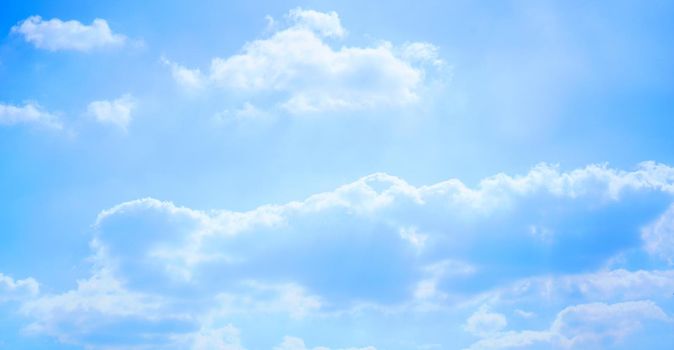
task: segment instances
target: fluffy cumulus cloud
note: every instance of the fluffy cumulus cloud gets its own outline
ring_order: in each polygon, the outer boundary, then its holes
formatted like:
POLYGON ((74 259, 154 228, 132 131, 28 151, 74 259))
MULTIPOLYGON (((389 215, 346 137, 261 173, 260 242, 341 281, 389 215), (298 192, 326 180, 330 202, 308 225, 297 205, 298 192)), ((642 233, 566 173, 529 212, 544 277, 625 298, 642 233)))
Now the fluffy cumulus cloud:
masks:
POLYGON ((23 106, 0 103, 0 125, 13 125, 27 123, 32 123, 56 129, 62 129, 63 127, 62 123, 56 115, 47 111, 39 105, 32 102, 23 104, 23 106))
MULTIPOLYGON (((70 291, 40 295, 22 304, 21 314, 31 321, 28 330, 92 348, 214 348, 231 349, 246 348, 246 329, 239 338, 230 326, 247 317, 277 320, 283 324, 334 326, 335 322, 353 317, 384 317, 396 314, 444 314, 463 318, 455 324, 474 340, 473 349, 502 348, 535 344, 556 344, 578 349, 583 344, 610 342, 630 334, 653 321, 670 321, 667 310, 674 274, 662 260, 649 261, 648 236, 643 234, 658 216, 667 211, 674 194, 674 168, 647 161, 629 172, 595 164, 567 172, 542 163, 520 177, 501 174, 486 178, 471 188, 455 178, 428 186, 414 186, 397 177, 381 173, 369 175, 329 192, 315 194, 301 201, 259 207, 248 211, 198 210, 151 198, 128 201, 101 212, 93 225, 92 252, 92 274, 70 291), (524 322, 553 318, 550 328, 516 331, 524 322), (548 228, 550 239, 542 240, 530 234, 532 226, 548 228), (124 331, 123 341, 111 342, 105 333, 111 329, 124 331), (613 267, 621 254, 626 262, 622 268, 613 267)), ((307 349, 299 338, 286 338, 278 349, 307 349)), ((380 349, 383 344, 366 342, 380 349)))
POLYGON ((287 26, 273 33, 270 37, 249 42, 238 53, 228 57, 217 57, 212 60, 208 72, 188 68, 163 58, 176 81, 186 88, 193 89, 209 87, 222 89, 251 97, 260 96, 274 96, 278 107, 295 114, 341 110, 353 110, 406 105, 418 100, 429 69, 439 69, 445 64, 438 56, 436 47, 429 43, 408 43, 398 47, 388 42, 366 47, 338 46, 333 42, 346 36, 346 31, 342 26, 338 14, 334 12, 325 13, 311 10, 296 9, 289 12, 286 18, 287 26))
POLYGON ((12 32, 22 35, 26 41, 32 44, 37 48, 44 49, 51 51, 70 50, 87 52, 96 49, 121 46, 126 42, 126 37, 120 34, 113 33, 106 20, 98 18, 93 20, 91 24, 87 25, 75 20, 64 21, 57 18, 49 20, 45 20, 38 16, 31 16, 12 27, 12 32))
POLYGON ((530 348, 542 345, 571 349, 604 348, 641 329, 645 321, 671 321, 669 316, 652 301, 645 300, 643 301, 633 301, 613 304, 597 303, 582 304, 567 307, 559 312, 549 328, 544 330, 533 330, 498 332, 490 334, 470 346, 468 350, 523 348, 530 348))
POLYGON ((113 125, 122 129, 126 130, 132 119, 132 113, 136 106, 136 100, 131 95, 126 94, 112 101, 104 100, 90 102, 87 108, 87 112, 97 121, 103 124, 113 125))

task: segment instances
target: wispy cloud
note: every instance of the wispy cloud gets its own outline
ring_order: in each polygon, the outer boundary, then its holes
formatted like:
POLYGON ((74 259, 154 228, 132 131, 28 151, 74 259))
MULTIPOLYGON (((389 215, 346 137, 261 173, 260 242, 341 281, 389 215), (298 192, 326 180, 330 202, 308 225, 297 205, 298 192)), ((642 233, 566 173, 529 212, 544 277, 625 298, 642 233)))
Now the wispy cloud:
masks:
POLYGON ((12 125, 28 123, 37 124, 51 128, 58 129, 62 129, 63 126, 59 118, 53 113, 49 112, 38 104, 33 102, 28 102, 23 105, 13 105, 0 103, 0 125, 12 125))
POLYGON ((597 303, 582 304, 567 307, 558 313, 555 319, 548 329, 499 332, 486 334, 486 337, 471 345, 467 350, 486 350, 520 348, 542 343, 569 349, 573 349, 593 347, 602 344, 604 340, 617 341, 640 329, 643 322, 651 320, 667 321, 670 319, 663 310, 650 300, 640 300, 613 304, 597 303))

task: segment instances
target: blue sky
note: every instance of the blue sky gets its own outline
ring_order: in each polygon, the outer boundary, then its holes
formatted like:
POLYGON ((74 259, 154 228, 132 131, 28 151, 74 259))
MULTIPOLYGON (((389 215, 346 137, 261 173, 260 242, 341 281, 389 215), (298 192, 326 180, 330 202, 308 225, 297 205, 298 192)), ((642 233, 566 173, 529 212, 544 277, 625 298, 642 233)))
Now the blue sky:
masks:
POLYGON ((435 349, 668 349, 674 341, 674 112, 674 4, 669 2, 427 1, 406 2, 248 1, 95 2, 2 0, 0 15, 0 349, 384 350, 435 349))

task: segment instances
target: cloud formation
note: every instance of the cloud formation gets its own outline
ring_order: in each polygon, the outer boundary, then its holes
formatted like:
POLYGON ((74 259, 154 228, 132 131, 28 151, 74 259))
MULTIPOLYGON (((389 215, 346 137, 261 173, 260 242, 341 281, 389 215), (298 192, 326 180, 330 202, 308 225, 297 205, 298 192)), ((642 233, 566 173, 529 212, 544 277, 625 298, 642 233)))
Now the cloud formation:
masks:
POLYGON ((124 35, 113 33, 106 20, 98 18, 94 19, 90 25, 87 25, 75 20, 64 21, 60 19, 56 18, 49 20, 44 20, 39 16, 31 16, 12 27, 11 32, 22 35, 26 41, 32 44, 37 48, 53 51, 69 50, 87 52, 97 49, 123 46, 127 39, 124 35))
MULTIPOLYGON (((286 322, 310 322, 368 314, 455 312, 471 305, 483 305, 464 323, 464 329, 482 338, 471 347, 477 349, 541 343, 574 344, 599 339, 615 339, 617 334, 629 335, 643 320, 668 318, 655 302, 667 298, 673 285, 671 270, 607 269, 603 267, 617 255, 644 248, 642 228, 668 208, 674 193, 674 168, 646 161, 630 172, 596 164, 566 172, 542 163, 522 176, 495 175, 470 188, 455 178, 428 186, 414 186, 397 177, 381 173, 369 175, 331 191, 281 205, 264 205, 249 211, 198 210, 151 198, 125 202, 100 212, 94 224, 92 276, 78 282, 77 288, 61 293, 42 295, 22 304, 21 314, 33 320, 28 330, 92 348, 115 348, 111 345, 88 341, 111 327, 125 328, 126 347, 185 348, 187 343, 216 344, 224 349, 245 347, 245 341, 216 342, 222 334, 233 334, 227 326, 240 317, 277 318, 286 322), (560 305, 561 312, 548 330, 511 332, 506 314, 519 314, 521 319, 534 319, 549 305, 560 305), (531 234, 531 225, 550 228, 551 240, 542 241, 531 234), (619 322, 609 328, 600 325, 615 317, 638 320, 619 322), (157 328, 165 329, 149 340, 142 335, 157 328)), ((296 338, 290 338, 280 346, 304 346, 296 338)))
POLYGON ((47 111, 39 105, 33 102, 29 102, 21 106, 0 103, 0 125, 14 125, 27 123, 32 124, 37 124, 55 129, 62 129, 63 127, 62 123, 56 115, 47 111))
MULTIPOLYGON (((333 244, 342 244, 341 240, 355 239, 345 253, 362 254, 355 245, 362 240, 381 239, 383 257, 404 271, 404 260, 416 260, 416 264, 431 264, 431 257, 451 258, 496 267, 502 262, 510 260, 511 251, 480 253, 486 249, 480 244, 485 240, 507 244, 504 249, 515 249, 520 258, 532 263, 546 258, 540 254, 542 244, 547 245, 548 255, 560 259, 558 268, 579 269, 589 263, 584 257, 564 254, 568 245, 578 245, 578 249, 593 249, 590 243, 615 229, 621 229, 613 245, 593 254, 596 264, 625 248, 639 243, 639 227, 644 224, 636 213, 626 221, 613 223, 575 220, 574 224, 566 224, 572 218, 583 217, 591 207, 595 215, 606 215, 633 209, 623 197, 639 199, 655 191, 661 195, 671 196, 674 170, 663 165, 645 163, 633 172, 618 171, 602 166, 591 166, 565 173, 547 165, 537 166, 525 176, 512 177, 501 174, 483 180, 476 189, 469 188, 457 180, 450 180, 429 186, 415 187, 398 178, 383 174, 370 175, 332 191, 312 196, 303 201, 279 205, 266 205, 247 212, 214 211, 203 212, 152 199, 131 201, 102 212, 97 221, 102 240, 114 251, 135 260, 135 252, 123 252, 121 245, 125 237, 117 233, 111 237, 108 232, 123 231, 132 236, 138 215, 151 215, 156 218, 152 231, 164 232, 159 238, 145 233, 139 243, 139 254, 149 254, 163 270, 162 274, 189 280, 205 265, 216 263, 257 264, 292 251, 319 250, 328 248, 314 245, 309 232, 321 232, 325 239, 339 239, 333 244), (547 226, 555 227, 554 244, 538 240, 530 234, 531 223, 548 219, 547 226), (258 256, 255 247, 249 245, 250 240, 266 240, 270 250, 258 256), (314 217, 328 218, 344 226, 326 229, 314 217), (554 218, 546 217, 546 206, 565 206, 554 218), (507 224, 496 231, 492 221, 499 217, 508 218, 507 224), (461 249, 448 243, 458 236, 464 239, 461 249), (417 251, 422 238, 427 246, 420 254, 408 254, 417 251), (270 232, 283 232, 284 242, 278 235, 270 232), (537 214, 532 204, 542 208, 537 214), (581 230, 582 235, 572 234, 581 230)), ((295 256, 298 264, 313 257, 308 253, 295 256)), ((517 273, 518 269, 501 273, 517 273)), ((321 239, 316 244, 327 244, 321 239)))
POLYGON ((464 329, 470 333, 483 336, 492 334, 498 332, 507 326, 507 320, 505 316, 501 314, 493 312, 490 312, 486 305, 483 305, 473 314, 467 319, 464 329))
POLYGON ((88 113, 100 123, 113 125, 122 129, 125 131, 132 120, 132 113, 137 104, 135 99, 130 94, 126 94, 112 101, 104 100, 90 102, 87 108, 88 113))
POLYGON ((674 265, 674 205, 673 205, 652 224, 646 227, 642 231, 642 237, 644 241, 645 248, 649 253, 665 260, 671 265, 674 265))
POLYGON ((543 343, 568 349, 593 348, 597 346, 601 348, 605 344, 619 340, 639 330, 644 322, 652 320, 663 321, 670 321, 670 317, 652 301, 645 300, 612 304, 598 303, 583 304, 567 307, 560 311, 548 329, 539 331, 535 330, 511 331, 491 334, 468 347, 467 350, 475 350, 525 348, 543 343))
POLYGON ((39 284, 32 278, 16 280, 9 276, 0 273, 0 303, 15 300, 27 299, 38 295, 39 291, 39 284))
POLYGON ((293 114, 311 113, 341 110, 355 110, 406 105, 417 101, 425 78, 426 69, 437 68, 445 63, 437 56, 437 48, 429 43, 410 43, 397 47, 386 41, 370 47, 334 47, 331 40, 339 39, 347 35, 336 12, 325 13, 297 8, 286 15, 288 26, 275 32, 268 38, 255 40, 246 44, 239 53, 225 58, 217 57, 212 59, 208 73, 203 73, 198 69, 191 69, 163 58, 164 62, 170 67, 174 79, 185 88, 194 89, 208 86, 251 96, 274 94, 279 97, 277 106, 293 114))
POLYGON ((574 298, 581 298, 587 300, 599 300, 619 302, 647 298, 664 298, 669 297, 674 289, 674 270, 628 270, 622 269, 602 270, 590 273, 572 274, 557 276, 538 276, 525 278, 481 295, 480 300, 494 302, 525 302, 529 300, 568 300, 574 298))

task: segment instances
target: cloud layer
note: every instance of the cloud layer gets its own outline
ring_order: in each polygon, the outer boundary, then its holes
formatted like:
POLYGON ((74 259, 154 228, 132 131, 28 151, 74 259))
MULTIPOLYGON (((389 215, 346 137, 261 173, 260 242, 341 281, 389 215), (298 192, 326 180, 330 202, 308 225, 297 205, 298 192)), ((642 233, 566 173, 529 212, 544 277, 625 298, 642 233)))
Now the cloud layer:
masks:
POLYGON ((382 6, 339 3, 339 10, 233 5, 229 2, 101 2, 88 7, 42 1, 7 6, 4 44, 0 45, 0 236, 0 348, 115 350, 295 350, 666 349, 674 340, 674 152, 671 86, 674 41, 668 40, 673 6, 615 5, 607 12, 602 5, 443 3, 414 7, 398 2, 382 6), (538 160, 569 162, 579 168, 543 163, 538 160), (376 169, 410 175, 406 178, 380 172, 376 169), (613 164, 577 164, 605 160, 613 164))
MULTIPOLYGON (((244 348, 246 343, 233 335, 232 320, 253 316, 280 318, 292 323, 347 318, 360 314, 381 315, 401 313, 423 314, 441 312, 456 316, 466 308, 482 304, 459 328, 481 338, 470 347, 474 349, 499 348, 544 343, 568 345, 616 339, 636 331, 644 320, 669 321, 669 315, 654 302, 667 299, 672 287, 672 270, 638 270, 609 267, 636 250, 659 261, 666 253, 648 250, 652 236, 641 234, 666 210, 674 191, 674 168, 646 161, 633 171, 616 170, 598 164, 566 172, 542 163, 523 176, 496 175, 483 180, 473 189, 454 179, 418 188, 394 176, 378 173, 304 200, 280 205, 265 205, 250 211, 201 211, 150 198, 126 202, 101 212, 96 220, 92 248, 92 275, 78 282, 78 288, 58 294, 45 294, 22 303, 21 313, 33 321, 27 329, 36 334, 49 334, 65 342, 103 348, 122 347, 176 348, 212 346, 225 349, 244 348), (552 306, 562 309, 548 330, 512 331, 510 319, 499 309, 508 308, 521 319, 532 319, 552 306), (125 329, 123 346, 86 340, 110 329, 125 329), (532 225, 550 230, 546 240, 531 232, 532 225), (611 243, 595 244, 611 234, 611 243), (633 214, 615 221, 626 210, 633 214), (155 332, 151 341, 146 338, 147 332, 155 332), (617 318, 623 321, 601 326, 617 318)), ((279 348, 306 348, 298 339, 288 337, 279 348)))
POLYGON ((604 348, 640 329, 645 321, 655 320, 664 321, 671 321, 668 315, 659 307, 651 301, 633 301, 613 304, 593 303, 570 306, 560 311, 548 329, 539 331, 535 330, 496 332, 489 334, 483 339, 471 345, 467 350, 523 348, 531 348, 539 345, 559 347, 569 349, 604 348))

